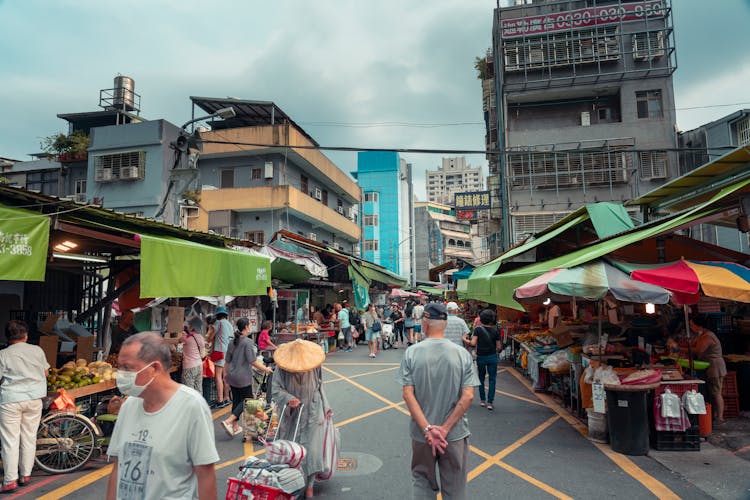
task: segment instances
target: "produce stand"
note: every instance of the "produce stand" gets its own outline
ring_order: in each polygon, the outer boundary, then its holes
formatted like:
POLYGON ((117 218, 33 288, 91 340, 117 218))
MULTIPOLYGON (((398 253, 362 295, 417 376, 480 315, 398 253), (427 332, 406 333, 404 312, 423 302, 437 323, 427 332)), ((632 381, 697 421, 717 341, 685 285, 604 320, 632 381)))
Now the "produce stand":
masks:
MULTIPOLYGON (((116 380, 110 380, 72 389, 66 389, 66 392, 74 399, 76 399, 116 389, 116 380)), ((48 396, 52 397, 57 395, 57 390, 48 392, 48 396)))

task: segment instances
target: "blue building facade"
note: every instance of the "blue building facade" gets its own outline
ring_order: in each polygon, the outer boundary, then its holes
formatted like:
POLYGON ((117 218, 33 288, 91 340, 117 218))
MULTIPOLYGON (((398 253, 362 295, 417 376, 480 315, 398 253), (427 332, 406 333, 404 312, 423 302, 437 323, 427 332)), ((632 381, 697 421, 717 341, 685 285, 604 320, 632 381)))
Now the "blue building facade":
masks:
POLYGON ((363 231, 361 258, 381 265, 395 273, 403 275, 409 272, 409 260, 408 241, 410 232, 408 226, 408 214, 403 213, 402 200, 407 196, 401 180, 402 162, 397 152, 377 151, 358 152, 357 172, 352 172, 363 192, 363 206, 360 219, 363 231))

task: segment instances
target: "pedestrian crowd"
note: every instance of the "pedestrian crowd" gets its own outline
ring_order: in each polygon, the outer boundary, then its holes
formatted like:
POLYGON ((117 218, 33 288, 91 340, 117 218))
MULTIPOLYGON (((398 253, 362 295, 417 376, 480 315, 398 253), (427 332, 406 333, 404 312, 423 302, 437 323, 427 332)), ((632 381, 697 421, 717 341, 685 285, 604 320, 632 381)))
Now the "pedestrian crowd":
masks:
MULTIPOLYGON (((245 399, 254 397, 255 373, 267 376, 265 388, 271 398, 295 417, 282 419, 277 437, 295 440, 308 451, 301 465, 305 479, 305 497, 312 497, 314 482, 325 476, 324 449, 328 435, 325 425, 333 413, 323 388, 321 366, 327 354, 320 344, 301 340, 278 345, 273 342, 271 321, 263 321, 255 340, 250 334, 249 320, 241 317, 234 326, 229 322, 227 309, 221 305, 205 322, 205 337, 196 323, 186 323, 178 341, 182 348, 182 384, 175 381, 171 373, 171 347, 158 332, 135 333, 131 313, 116 324, 117 388, 125 396, 107 451, 113 462, 106 495, 108 499, 153 498, 217 498, 215 466, 218 460, 211 408, 233 407, 221 426, 231 438, 243 432, 241 420, 245 399), (209 403, 202 395, 205 359, 212 359, 217 398, 209 403)), ((387 348, 405 349, 397 378, 410 414, 411 472, 415 497, 434 498, 438 491, 446 498, 465 498, 470 432, 466 412, 473 399, 475 386, 479 386, 480 406, 493 410, 498 358, 502 345, 493 309, 482 310, 472 331, 461 317, 459 304, 407 300, 403 305, 395 301, 381 307, 371 304, 361 312, 343 302, 314 310, 312 317, 318 324, 326 345, 348 354, 365 342, 371 359, 387 348)), ((0 352, 0 438, 5 473, 1 492, 10 492, 29 482, 49 366, 40 347, 27 344, 28 330, 22 321, 10 321, 5 329, 10 346, 0 352)))

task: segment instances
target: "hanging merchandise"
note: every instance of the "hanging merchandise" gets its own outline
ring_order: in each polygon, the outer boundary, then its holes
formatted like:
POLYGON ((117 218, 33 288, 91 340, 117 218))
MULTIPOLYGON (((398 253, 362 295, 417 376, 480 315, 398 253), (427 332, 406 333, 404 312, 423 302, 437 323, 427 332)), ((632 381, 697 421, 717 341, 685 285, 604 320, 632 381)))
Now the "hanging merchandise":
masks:
POLYGON ((679 397, 671 392, 672 391, 668 388, 660 395, 661 401, 661 416, 664 418, 679 418, 681 415, 681 406, 679 397))
POLYGON ((688 414, 694 414, 705 415, 707 412, 706 405, 702 394, 693 389, 685 392, 682 397, 683 406, 688 414))

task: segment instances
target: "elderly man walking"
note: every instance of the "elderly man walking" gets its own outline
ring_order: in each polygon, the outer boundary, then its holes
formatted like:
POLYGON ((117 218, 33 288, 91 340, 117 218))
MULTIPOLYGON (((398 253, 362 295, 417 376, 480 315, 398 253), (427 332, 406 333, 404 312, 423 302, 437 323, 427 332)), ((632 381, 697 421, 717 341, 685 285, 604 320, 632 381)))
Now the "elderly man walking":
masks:
POLYGON ((469 426, 465 414, 473 398, 474 388, 479 382, 472 365, 473 361, 469 352, 444 337, 447 315, 445 305, 430 302, 425 308, 421 326, 428 339, 407 349, 402 360, 397 380, 403 387, 403 398, 411 414, 410 435, 412 442, 412 461, 413 499, 435 499, 439 490, 443 499, 465 499, 469 454, 469 426))
POLYGON ((447 303, 446 307, 447 311, 447 321, 444 334, 445 338, 453 342, 460 347, 464 347, 463 336, 468 334, 470 331, 465 321, 458 316, 460 309, 456 302, 451 301, 447 303))

